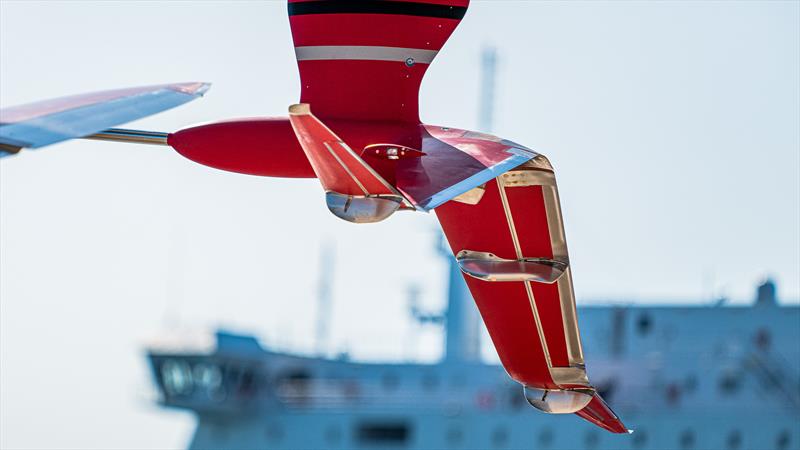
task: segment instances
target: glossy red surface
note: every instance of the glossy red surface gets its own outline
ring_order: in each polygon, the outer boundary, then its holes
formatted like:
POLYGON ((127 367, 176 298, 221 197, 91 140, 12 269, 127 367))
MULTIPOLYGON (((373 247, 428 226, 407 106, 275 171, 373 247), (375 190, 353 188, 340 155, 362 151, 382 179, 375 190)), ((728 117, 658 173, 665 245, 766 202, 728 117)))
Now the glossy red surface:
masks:
MULTIPOLYGON (((429 64, 418 62, 410 66, 401 61, 331 60, 306 60, 298 62, 301 81, 301 102, 311 104, 315 115, 322 119, 338 118, 362 120, 397 120, 419 124, 418 101, 419 86, 429 64)), ((418 49, 438 51, 453 32, 460 21, 455 19, 396 14, 311 14, 290 16, 290 23, 295 47, 320 46, 368 46, 418 49)), ((428 3, 444 5, 466 6, 469 1, 433 1, 428 3)))
MULTIPOLYGON (((426 154, 422 157, 393 160, 364 156, 364 160, 389 183, 398 188, 412 203, 417 204, 509 157, 508 147, 478 134, 462 130, 400 122, 382 122, 339 120, 326 120, 325 124, 359 155, 366 146, 377 143, 389 143, 421 150, 426 154)), ((168 143, 184 156, 196 162, 223 170, 254 175, 278 177, 316 177, 315 173, 296 137, 288 118, 249 118, 197 125, 180 130, 169 136, 168 143)))
MULTIPOLYGON (((558 388, 551 378, 529 300, 523 282, 488 282, 464 276, 504 367, 511 377, 523 384, 534 387, 550 389, 558 388)), ((492 181, 486 184, 486 191, 481 201, 476 206, 449 201, 435 210, 454 255, 464 249, 493 253, 501 258, 516 259, 516 253, 496 182, 492 181)), ((542 220, 531 211, 526 211, 523 217, 521 210, 513 210, 516 222, 531 220, 536 223, 542 220)), ((536 232, 542 234, 548 232, 546 227, 536 232)))
POLYGON ((169 135, 168 143, 186 158, 211 167, 234 172, 263 176, 311 178, 315 175, 297 140, 288 118, 250 118, 197 125, 183 129, 169 135))
POLYGON ((391 194, 395 193, 381 177, 377 176, 365 162, 336 135, 313 115, 309 114, 291 114, 290 120, 296 135, 313 169, 326 192, 331 191, 341 194, 354 195, 368 195, 391 194))
MULTIPOLYGON (((549 258, 553 257, 544 199, 541 186, 530 186, 528 187, 517 187, 506 190, 509 204, 515 221, 515 225, 524 257, 538 257, 549 258)), ((553 366, 558 367, 568 367, 569 363, 558 288, 558 284, 530 283, 538 309, 553 366)))
MULTIPOLYGON (((336 150, 337 158, 321 143, 343 141, 367 164, 417 206, 443 194, 452 199, 452 187, 467 184, 477 175, 518 163, 509 152, 510 143, 482 133, 419 124, 418 91, 428 63, 353 59, 305 59, 298 62, 301 79, 301 103, 309 103, 314 116, 294 116, 295 131, 286 118, 242 120, 203 125, 182 130, 170 136, 169 143, 189 159, 221 169, 266 176, 305 177, 319 176, 325 189, 349 194, 360 194, 355 178, 368 185, 370 193, 382 193, 380 186, 350 153, 336 150), (425 156, 392 160, 362 152, 365 146, 382 143, 405 146, 425 152, 425 156)), ((439 51, 457 25, 459 20, 396 14, 309 13, 290 16, 295 47, 372 47, 370 56, 383 47, 439 51)), ((524 282, 487 282, 466 276, 466 280, 503 365, 511 377, 524 385, 547 389, 565 388, 554 382, 524 282)), ((464 249, 493 253, 503 259, 518 258, 496 181, 489 179, 483 199, 475 206, 449 201, 435 209, 454 254, 464 249)), ((553 258, 542 187, 531 186, 508 189, 506 193, 523 256, 553 258)), ((569 367, 558 284, 527 283, 534 297, 552 367, 569 367)), ((598 395, 578 415, 610 431, 625 432, 624 426, 598 395)), ((428 0, 430 4, 466 6, 467 0, 428 0)), ((524 161, 525 151, 514 153, 524 161)), ((290 0, 290 3, 308 3, 303 0, 290 0)))
MULTIPOLYGON (((312 116, 238 119, 192 126, 168 135, 168 143, 186 158, 214 168, 246 174, 277 177, 319 177, 325 189, 347 194, 391 194, 381 177, 419 207, 434 206, 485 182, 486 192, 477 206, 449 201, 435 209, 454 254, 464 249, 492 253, 507 260, 518 258, 496 180, 490 178, 474 181, 484 175, 496 176, 533 156, 505 141, 481 133, 420 124, 418 109, 419 86, 430 63, 460 22, 451 11, 468 6, 469 0, 388 0, 384 2, 347 2, 347 8, 363 10, 359 13, 330 12, 331 7, 342 7, 345 3, 323 2, 289 18, 295 47, 315 52, 298 53, 302 103, 310 104, 321 123, 312 116), (387 159, 388 154, 358 156, 368 144, 400 145, 424 152, 397 159, 387 159), (398 13, 397 3, 406 3, 406 9, 420 14, 398 13), (345 150, 338 141, 345 141, 354 153, 345 150)), ((466 280, 503 365, 511 377, 524 385, 545 389, 566 388, 553 381, 546 353, 553 367, 569 367, 569 362, 558 285, 526 282, 488 282, 467 276, 466 280), (531 289, 545 342, 540 337, 527 290, 531 289)), ((511 188, 505 192, 523 257, 554 257, 541 186, 511 188)), ((4 109, 0 122, 8 124, 160 89, 168 89, 190 95, 200 95, 208 86, 202 83, 184 83, 91 93, 4 109)), ((624 434, 628 430, 598 394, 577 415, 612 432, 624 434)), ((310 4, 312 0, 288 0, 291 4, 310 4)))
POLYGON ((576 413, 580 417, 611 432, 621 434, 630 432, 621 421, 600 396, 599 394, 595 394, 589 404, 581 410, 576 413))

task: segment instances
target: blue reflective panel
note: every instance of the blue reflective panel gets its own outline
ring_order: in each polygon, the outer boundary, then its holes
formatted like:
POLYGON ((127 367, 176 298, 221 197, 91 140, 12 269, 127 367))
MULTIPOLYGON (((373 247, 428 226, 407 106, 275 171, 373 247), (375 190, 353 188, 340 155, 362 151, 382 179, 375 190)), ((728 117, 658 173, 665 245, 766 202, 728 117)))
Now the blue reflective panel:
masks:
MULTIPOLYGON (((487 168, 433 195, 420 203, 419 208, 428 211, 452 199, 505 173, 530 160, 534 155, 523 152, 514 152, 512 155, 494 166, 487 168)), ((514 149, 509 150, 511 153, 514 149)))
MULTIPOLYGON (((37 148, 70 139, 87 136, 115 126, 136 120, 181 105, 202 95, 208 88, 208 84, 199 84, 200 88, 192 90, 180 89, 181 85, 155 86, 153 90, 135 93, 135 94, 88 104, 12 123, 0 124, 0 143, 29 148, 37 148)), ((0 156, 7 156, 11 152, 3 151, 0 156)))

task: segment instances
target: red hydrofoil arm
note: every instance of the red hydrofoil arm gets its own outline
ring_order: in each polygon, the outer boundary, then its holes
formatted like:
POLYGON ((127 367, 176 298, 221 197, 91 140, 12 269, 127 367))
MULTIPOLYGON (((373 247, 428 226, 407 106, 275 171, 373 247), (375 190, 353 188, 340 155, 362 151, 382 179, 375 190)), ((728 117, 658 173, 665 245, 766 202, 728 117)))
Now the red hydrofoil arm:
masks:
POLYGON ((610 408, 600 396, 599 394, 595 394, 587 406, 575 413, 582 418, 613 433, 632 433, 632 430, 628 430, 615 413, 610 408))
POLYGON ((579 334, 572 279, 557 188, 552 166, 541 154, 528 162, 486 183, 483 194, 477 202, 450 201, 436 208, 436 213, 505 369, 511 377, 523 385, 526 398, 531 405, 545 412, 560 414, 573 413, 609 431, 623 434, 627 429, 601 398, 589 381, 585 369, 579 334))
POLYGON ((290 107, 290 120, 299 141, 313 169, 325 190, 350 195, 395 195, 398 193, 389 184, 372 169, 326 126, 310 113, 310 107, 304 103, 290 107))
POLYGON ((301 146, 326 193, 326 202, 330 211, 340 218, 356 223, 375 222, 385 219, 402 206, 413 208, 409 201, 383 178, 334 133, 318 119, 311 114, 309 104, 299 104, 289 107, 290 120, 301 146))

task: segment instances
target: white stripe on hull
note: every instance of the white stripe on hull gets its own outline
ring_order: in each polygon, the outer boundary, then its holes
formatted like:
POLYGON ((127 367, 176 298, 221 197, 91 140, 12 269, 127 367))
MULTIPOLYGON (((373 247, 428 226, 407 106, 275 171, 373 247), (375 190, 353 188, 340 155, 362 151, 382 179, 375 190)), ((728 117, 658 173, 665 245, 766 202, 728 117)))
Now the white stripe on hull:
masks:
POLYGON ((430 64, 438 52, 433 50, 394 47, 372 46, 303 46, 295 48, 297 61, 320 60, 366 60, 381 61, 404 62, 410 65, 417 63, 430 64))

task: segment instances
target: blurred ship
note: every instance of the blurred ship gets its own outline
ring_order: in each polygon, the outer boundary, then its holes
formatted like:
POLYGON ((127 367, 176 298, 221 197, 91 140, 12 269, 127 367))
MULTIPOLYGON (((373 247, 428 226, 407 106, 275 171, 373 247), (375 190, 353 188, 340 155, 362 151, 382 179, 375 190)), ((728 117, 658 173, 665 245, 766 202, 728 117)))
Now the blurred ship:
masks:
MULTIPOLYGON (((800 449, 800 307, 778 305, 774 283, 768 281, 759 286, 753 306, 594 306, 578 308, 582 337, 592 377, 608 402, 625 417, 636 433, 624 436, 607 433, 573 415, 550 416, 528 406, 518 385, 507 376, 501 366, 483 362, 480 357, 480 324, 477 312, 453 256, 447 255, 450 261, 447 309, 441 314, 427 314, 412 306, 412 315, 421 322, 444 326, 445 356, 437 363, 370 363, 273 351, 260 345, 256 337, 219 331, 204 343, 183 346, 167 345, 149 347, 148 358, 162 406, 192 410, 199 420, 189 447, 193 449, 217 448, 234 449, 520 449, 800 449)), ((325 316, 326 295, 321 295, 321 317, 325 316)))

